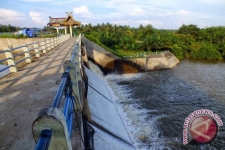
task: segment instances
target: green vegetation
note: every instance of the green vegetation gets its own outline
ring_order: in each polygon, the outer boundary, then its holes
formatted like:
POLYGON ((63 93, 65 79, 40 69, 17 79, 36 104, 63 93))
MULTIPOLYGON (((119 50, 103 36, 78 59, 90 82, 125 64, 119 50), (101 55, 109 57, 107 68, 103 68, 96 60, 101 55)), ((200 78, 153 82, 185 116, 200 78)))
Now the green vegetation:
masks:
MULTIPOLYGON (((19 34, 15 34, 15 32, 19 31, 25 28, 21 28, 13 26, 12 27, 9 23, 9 25, 0 25, 0 38, 14 38, 18 39, 23 38, 28 38, 28 36, 27 35, 19 34)), ((37 37, 42 38, 48 38, 55 37, 57 36, 56 29, 51 27, 46 27, 48 26, 44 27, 44 29, 37 33, 36 32, 37 36, 37 37)))
POLYGON ((18 39, 23 38, 27 38, 27 36, 22 34, 14 35, 16 34, 10 33, 5 32, 0 34, 0 38, 14 38, 18 39))
POLYGON ((0 25, 0 32, 14 32, 20 30, 20 28, 19 27, 11 26, 10 24, 8 25, 0 25))
POLYGON ((133 28, 128 26, 114 25, 108 24, 104 24, 93 26, 91 24, 83 25, 74 29, 74 32, 79 33, 85 34, 85 37, 106 49, 121 57, 124 57, 124 55, 137 55, 138 53, 149 52, 158 52, 168 50, 175 54, 180 59, 187 57, 193 58, 210 59, 225 59, 225 27, 221 26, 217 27, 210 27, 201 29, 195 25, 183 25, 177 30, 167 30, 155 29, 152 25, 148 25, 144 26, 141 25, 137 28, 133 28))

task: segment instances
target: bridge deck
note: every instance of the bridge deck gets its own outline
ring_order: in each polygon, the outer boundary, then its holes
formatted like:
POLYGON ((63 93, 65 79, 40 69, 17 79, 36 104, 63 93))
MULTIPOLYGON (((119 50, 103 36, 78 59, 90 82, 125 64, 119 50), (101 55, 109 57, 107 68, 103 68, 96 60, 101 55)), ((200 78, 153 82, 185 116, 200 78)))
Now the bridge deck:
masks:
MULTIPOLYGON (((0 149, 18 149, 29 150, 34 148, 35 144, 32 134, 32 123, 40 109, 48 107, 51 104, 58 87, 55 81, 60 80, 63 72, 63 68, 62 66, 65 61, 70 59, 70 55, 71 49, 76 39, 72 38, 62 43, 52 50, 41 56, 40 58, 36 59, 31 63, 20 69, 18 73, 13 73, 1 79, 0 80, 0 145, 0 149)), ((76 139, 76 142, 79 138, 72 140, 72 144, 76 139)))

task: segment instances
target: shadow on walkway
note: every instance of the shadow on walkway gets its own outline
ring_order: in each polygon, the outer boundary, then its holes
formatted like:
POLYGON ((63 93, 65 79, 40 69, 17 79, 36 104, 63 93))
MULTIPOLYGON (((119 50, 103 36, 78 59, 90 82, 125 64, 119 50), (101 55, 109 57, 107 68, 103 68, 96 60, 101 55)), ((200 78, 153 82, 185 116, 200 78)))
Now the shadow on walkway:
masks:
POLYGON ((48 107, 52 102, 55 94, 58 88, 58 85, 56 85, 56 81, 61 79, 63 71, 63 64, 65 61, 70 59, 70 54, 76 39, 72 38, 62 43, 39 58, 34 60, 33 62, 20 69, 18 73, 12 73, 5 77, 0 80, 0 134, 1 132, 0 141, 0 149, 18 149, 29 150, 34 148, 35 144, 32 134, 32 123, 40 109, 48 107))

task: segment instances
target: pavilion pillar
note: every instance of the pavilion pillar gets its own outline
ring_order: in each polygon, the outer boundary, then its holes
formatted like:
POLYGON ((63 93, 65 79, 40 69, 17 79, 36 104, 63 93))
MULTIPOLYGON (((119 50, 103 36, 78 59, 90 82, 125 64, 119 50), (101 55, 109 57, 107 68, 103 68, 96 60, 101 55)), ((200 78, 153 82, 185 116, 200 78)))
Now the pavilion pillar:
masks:
POLYGON ((67 33, 67 27, 63 28, 65 29, 65 36, 67 33))
POLYGON ((73 33, 72 35, 72 26, 70 24, 70 35, 72 38, 73 33))
POLYGON ((57 37, 59 35, 59 31, 58 27, 56 27, 57 33, 57 37))

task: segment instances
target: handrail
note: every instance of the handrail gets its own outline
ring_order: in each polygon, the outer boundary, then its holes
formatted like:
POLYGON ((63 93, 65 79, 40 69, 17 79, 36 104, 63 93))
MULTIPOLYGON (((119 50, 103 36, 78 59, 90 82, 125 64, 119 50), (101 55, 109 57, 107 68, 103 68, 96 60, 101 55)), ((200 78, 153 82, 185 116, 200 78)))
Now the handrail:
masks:
POLYGON ((81 74, 82 67, 81 48, 81 34, 77 39, 71 53, 71 58, 65 62, 63 66, 64 68, 64 72, 62 76, 60 84, 54 98, 51 106, 40 111, 38 116, 33 123, 32 128, 34 139, 36 143, 35 150, 43 150, 52 149, 67 149, 72 150, 71 137, 72 139, 72 129, 75 109, 82 109, 82 105, 83 101, 81 94, 83 89, 83 84, 81 74), (64 99, 64 103, 63 110, 59 109, 60 107, 60 103, 64 99), (51 133, 46 135, 46 130, 51 133), (62 98, 64 94, 65 98, 62 98), (57 126, 57 128, 54 127, 57 126))
POLYGON ((10 72, 15 72, 19 71, 16 69, 18 68, 17 64, 22 63, 20 62, 26 61, 26 63, 28 63, 32 62, 33 57, 31 56, 40 57, 40 52, 45 53, 50 50, 52 49, 62 42, 63 42, 69 39, 70 37, 70 35, 68 34, 66 35, 54 38, 49 38, 31 43, 23 45, 18 46, 14 48, 8 48, 10 49, 0 51, 0 54, 5 53, 5 58, 1 59, 0 58, 0 63, 8 64, 4 68, 0 70, 0 72, 5 71, 3 70, 9 69, 10 72), (17 56, 21 56, 24 57, 19 60, 16 59, 17 56), (16 54, 15 54, 15 50, 23 51, 16 54), (33 52, 31 54, 31 51, 35 51, 33 52))
POLYGON ((60 104, 61 98, 62 100, 63 93, 67 83, 67 80, 69 80, 70 67, 66 68, 66 70, 63 74, 63 76, 60 83, 59 89, 58 89, 52 104, 52 107, 56 107, 58 108, 60 104))
POLYGON ((35 150, 42 150, 40 149, 47 150, 48 149, 51 139, 52 135, 52 131, 48 129, 44 129, 46 130, 42 130, 42 133, 41 131, 40 137, 35 148, 35 150))

